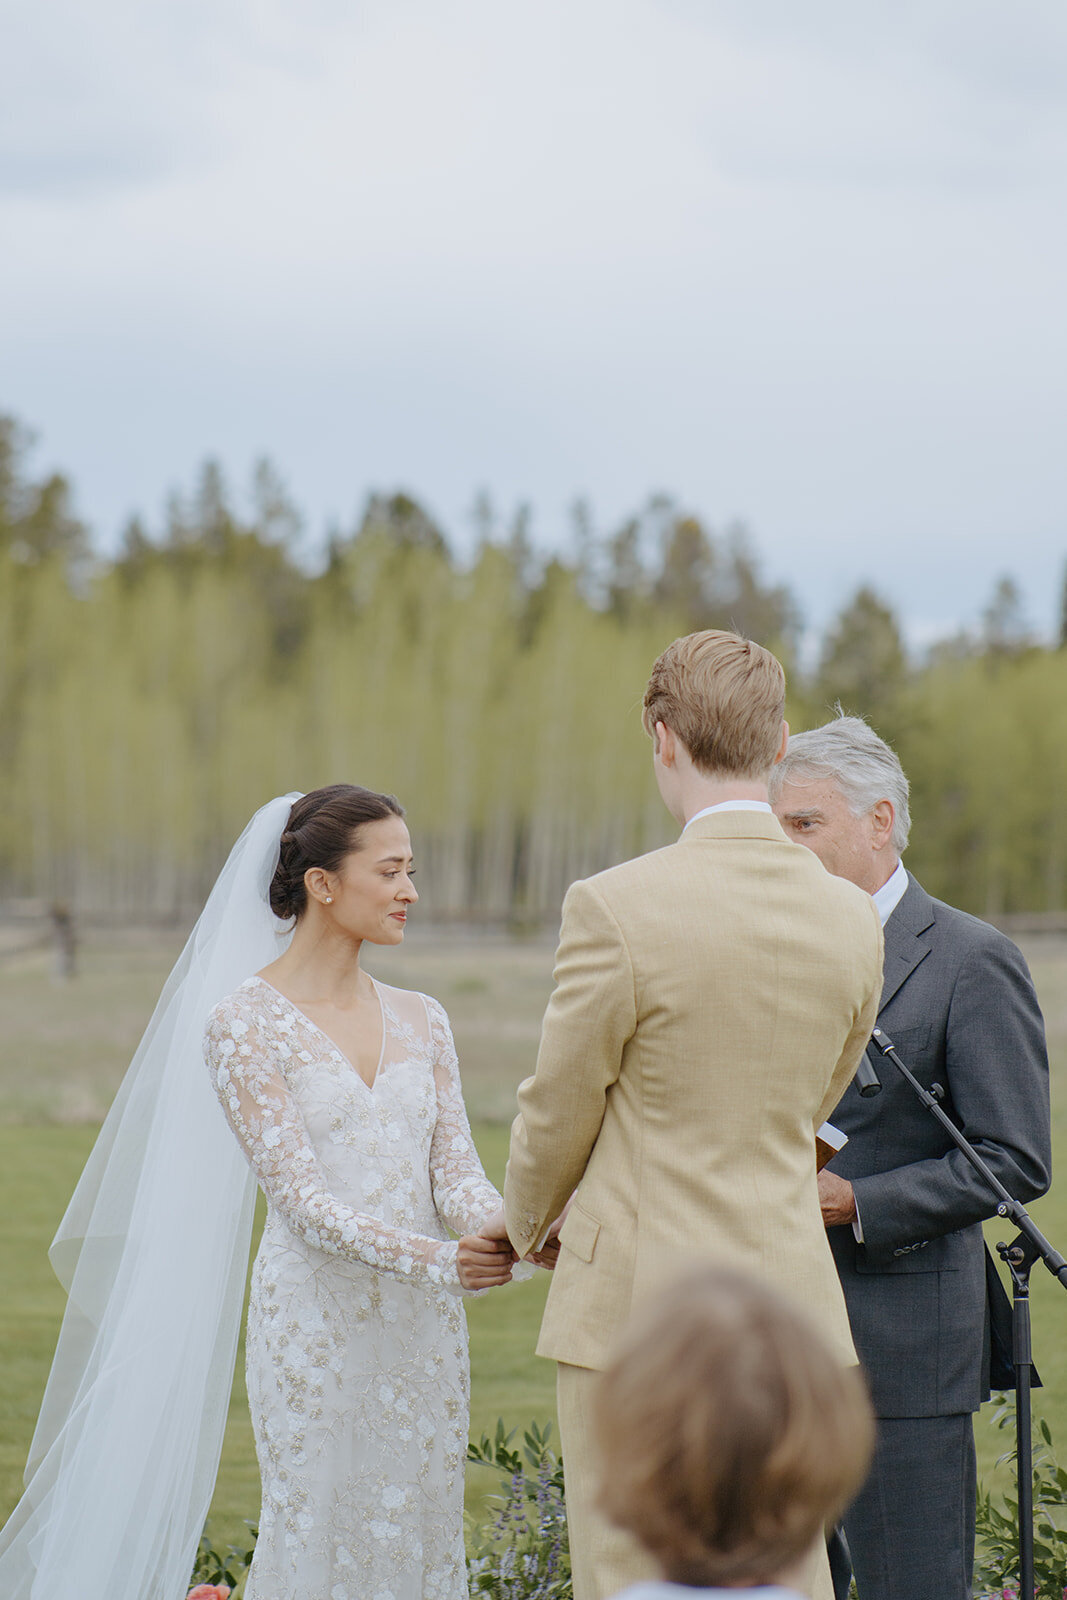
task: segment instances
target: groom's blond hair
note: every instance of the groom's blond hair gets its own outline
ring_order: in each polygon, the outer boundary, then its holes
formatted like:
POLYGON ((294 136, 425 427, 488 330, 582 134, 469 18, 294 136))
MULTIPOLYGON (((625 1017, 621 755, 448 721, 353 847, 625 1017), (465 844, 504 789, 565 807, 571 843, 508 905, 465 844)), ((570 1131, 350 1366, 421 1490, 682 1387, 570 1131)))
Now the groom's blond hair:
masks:
POLYGON ((695 766, 707 774, 761 780, 769 772, 779 752, 785 703, 785 672, 776 657, 759 644, 723 630, 702 630, 675 640, 655 661, 644 696, 643 724, 654 740, 656 722, 662 722, 683 742, 695 766))
POLYGON ((665 1293, 631 1325, 596 1391, 595 1421, 602 1465, 599 1505, 610 1521, 634 1535, 672 1582, 695 1587, 743 1587, 784 1581, 860 1487, 868 1469, 874 1437, 873 1414, 858 1367, 845 1368, 807 1320, 770 1289, 739 1273, 706 1267, 665 1293))

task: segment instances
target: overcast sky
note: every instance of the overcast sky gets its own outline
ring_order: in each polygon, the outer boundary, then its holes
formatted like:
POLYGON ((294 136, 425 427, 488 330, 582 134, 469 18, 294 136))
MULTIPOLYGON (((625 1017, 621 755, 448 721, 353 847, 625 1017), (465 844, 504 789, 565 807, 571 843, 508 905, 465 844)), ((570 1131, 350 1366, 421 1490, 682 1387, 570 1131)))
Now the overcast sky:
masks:
POLYGON ((330 517, 349 524, 369 489, 405 488, 424 501, 462 548, 475 491, 487 487, 502 507, 532 501, 538 540, 560 543, 573 497, 585 493, 604 528, 664 489, 719 528, 740 515, 750 524, 768 576, 791 583, 816 627, 865 579, 880 587, 919 642, 975 621, 999 573, 1017 575, 1034 625, 1051 632, 1066 551, 1067 6, 1056 0, 552 0, 93 0, 0 0, 0 403, 40 433, 37 468, 56 464, 73 475, 79 507, 105 546, 134 509, 158 523, 165 493, 212 453, 240 483, 259 454, 272 455, 306 516, 312 546, 330 517))

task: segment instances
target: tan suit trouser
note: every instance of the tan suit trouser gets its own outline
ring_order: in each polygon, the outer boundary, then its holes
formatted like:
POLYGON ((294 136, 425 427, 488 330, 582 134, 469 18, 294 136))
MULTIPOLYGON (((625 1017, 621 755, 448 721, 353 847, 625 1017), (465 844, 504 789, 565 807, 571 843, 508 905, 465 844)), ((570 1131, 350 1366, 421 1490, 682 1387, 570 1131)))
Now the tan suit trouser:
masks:
MULTIPOLYGON (((661 1577, 654 1563, 631 1536, 611 1526, 594 1506, 600 1466, 593 1444, 592 1398, 600 1373, 560 1362, 557 1367, 557 1404, 565 1478, 569 1541, 572 1567, 574 1600, 608 1600, 630 1585, 661 1577)), ((820 1537, 805 1566, 790 1578, 795 1587, 813 1600, 834 1600, 824 1537, 820 1537)))
POLYGON ((557 1404, 565 1478, 568 1530, 572 1568, 574 1600, 607 1600, 632 1584, 660 1577, 655 1565, 632 1537, 608 1523, 594 1505, 600 1466, 593 1445, 592 1399, 600 1374, 593 1370, 560 1363, 557 1367, 557 1404))

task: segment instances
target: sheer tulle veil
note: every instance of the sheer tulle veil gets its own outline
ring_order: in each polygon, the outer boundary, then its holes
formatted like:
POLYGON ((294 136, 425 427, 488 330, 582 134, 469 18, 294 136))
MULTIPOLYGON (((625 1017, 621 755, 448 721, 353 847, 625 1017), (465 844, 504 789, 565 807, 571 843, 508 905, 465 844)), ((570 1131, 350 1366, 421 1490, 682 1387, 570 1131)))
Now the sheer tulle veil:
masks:
POLYGON ((67 1309, 29 1458, 24 1496, 0 1536, 0 1593, 8 1600, 177 1600, 184 1596, 216 1475, 232 1379, 251 1232, 255 1183, 212 1090, 203 1058, 202 1037, 207 1014, 216 1003, 285 948, 289 932, 273 917, 266 898, 294 794, 274 799, 257 812, 237 842, 170 977, 86 1166, 51 1249, 51 1260, 68 1293, 67 1309))

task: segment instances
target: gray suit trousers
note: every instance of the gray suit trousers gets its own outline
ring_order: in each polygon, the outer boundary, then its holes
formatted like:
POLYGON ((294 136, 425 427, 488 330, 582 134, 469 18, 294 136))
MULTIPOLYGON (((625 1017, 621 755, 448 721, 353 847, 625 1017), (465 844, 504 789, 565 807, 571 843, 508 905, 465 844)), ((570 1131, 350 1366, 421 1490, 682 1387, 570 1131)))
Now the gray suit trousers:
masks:
POLYGON ((860 1600, 971 1600, 976 1499, 976 1469, 972 1414, 879 1420, 874 1467, 863 1489, 843 1519, 860 1600))

